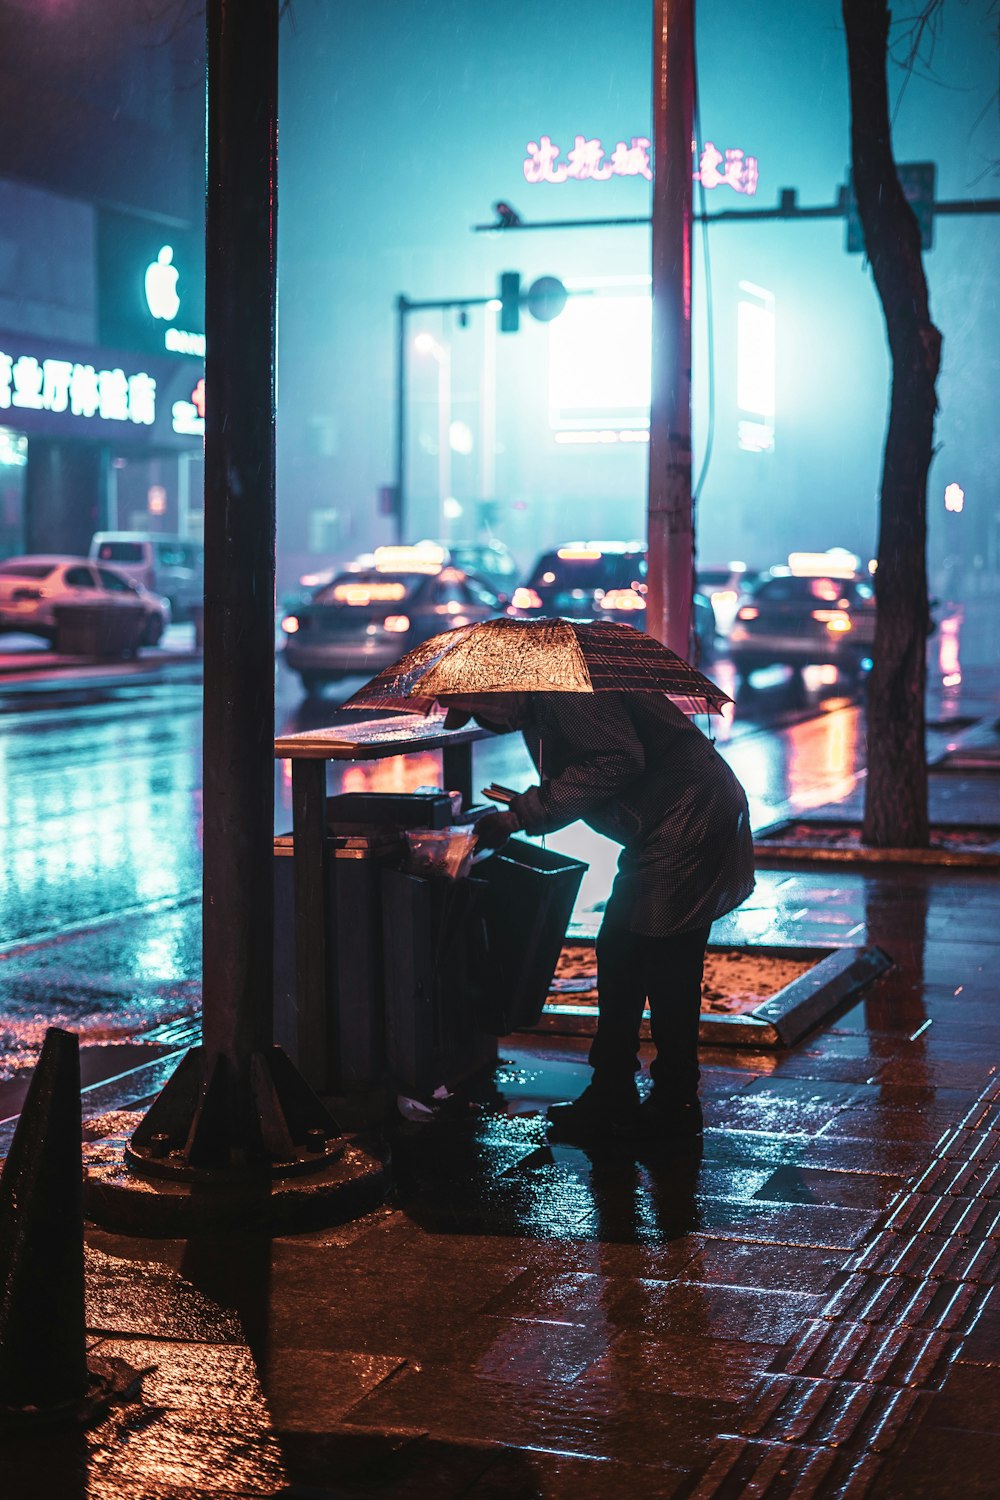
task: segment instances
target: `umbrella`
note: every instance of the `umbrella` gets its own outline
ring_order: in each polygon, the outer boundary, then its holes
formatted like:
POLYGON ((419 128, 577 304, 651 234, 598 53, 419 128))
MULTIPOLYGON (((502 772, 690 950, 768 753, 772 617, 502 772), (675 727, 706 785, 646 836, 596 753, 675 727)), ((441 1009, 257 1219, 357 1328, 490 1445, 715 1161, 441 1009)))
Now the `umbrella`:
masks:
POLYGON ((627 625, 606 621, 587 622, 555 618, 518 619, 503 617, 450 630, 430 638, 374 678, 345 703, 344 708, 427 710, 441 695, 516 692, 662 692, 688 713, 719 711, 732 700, 713 683, 654 638, 627 625))

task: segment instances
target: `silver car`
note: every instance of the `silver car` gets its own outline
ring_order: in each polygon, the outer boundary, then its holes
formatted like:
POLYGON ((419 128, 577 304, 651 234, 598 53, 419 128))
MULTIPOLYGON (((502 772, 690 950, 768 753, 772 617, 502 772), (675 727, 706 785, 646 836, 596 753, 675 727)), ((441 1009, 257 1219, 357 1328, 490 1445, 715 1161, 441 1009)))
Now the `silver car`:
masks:
POLYGON ((28 632, 54 642, 57 629, 56 609, 65 604, 90 603, 142 612, 146 620, 141 644, 156 645, 170 621, 169 603, 115 569, 75 556, 38 554, 9 558, 0 563, 0 631, 28 632))

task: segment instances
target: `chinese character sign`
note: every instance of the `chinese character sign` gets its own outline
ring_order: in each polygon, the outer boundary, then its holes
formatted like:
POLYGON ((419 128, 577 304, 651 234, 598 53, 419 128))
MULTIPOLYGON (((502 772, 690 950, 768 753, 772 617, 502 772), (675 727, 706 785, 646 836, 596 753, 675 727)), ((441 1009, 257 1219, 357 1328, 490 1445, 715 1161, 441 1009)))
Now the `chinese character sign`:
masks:
POLYGON ((0 409, 16 408, 62 413, 86 419, 154 425, 156 380, 143 372, 129 377, 120 368, 97 371, 94 366, 56 358, 39 359, 25 353, 16 358, 0 350, 0 409))
MULTIPOLYGON (((537 141, 528 141, 523 168, 524 179, 530 183, 560 183, 586 180, 603 181, 615 177, 640 177, 652 181, 651 144, 647 137, 632 137, 629 144, 620 140, 609 154, 599 139, 577 135, 573 146, 561 160, 561 147, 544 134, 537 141)), ((693 177, 707 189, 724 186, 746 195, 755 195, 759 174, 758 160, 737 147, 719 151, 712 142, 706 142, 693 177)))

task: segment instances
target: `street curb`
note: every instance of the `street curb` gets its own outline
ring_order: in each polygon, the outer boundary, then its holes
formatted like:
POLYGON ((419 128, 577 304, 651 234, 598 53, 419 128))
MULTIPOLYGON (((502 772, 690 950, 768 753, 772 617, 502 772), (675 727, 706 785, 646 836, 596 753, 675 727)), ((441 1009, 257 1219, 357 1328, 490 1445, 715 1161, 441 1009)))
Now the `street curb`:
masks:
POLYGON ((132 685, 143 685, 160 681, 165 676, 175 680, 201 681, 203 676, 203 660, 200 654, 178 653, 151 660, 147 658, 109 663, 98 658, 82 658, 62 659, 59 665, 48 663, 42 668, 34 664, 23 669, 0 669, 0 698, 42 693, 71 693, 106 684, 120 682, 132 685), (174 669, 187 667, 192 675, 185 679, 174 669))
POLYGON ((935 823, 932 829, 944 832, 982 828, 983 833, 995 835, 977 849, 971 849, 839 848, 799 840, 784 842, 780 836, 794 827, 805 825, 820 830, 826 828, 861 827, 860 820, 849 818, 817 818, 796 817, 781 819, 754 832, 754 851, 756 863, 762 867, 792 863, 831 863, 855 865, 903 864, 939 867, 1000 869, 1000 830, 995 823, 979 825, 972 823, 935 823))
MULTIPOLYGON (((894 963, 882 948, 850 946, 836 949, 794 946, 746 945, 746 951, 769 957, 815 959, 813 967, 757 1006, 754 1010, 741 1015, 702 1013, 699 1028, 700 1044, 774 1049, 792 1046, 894 963)), ((539 1025, 525 1029, 534 1034, 567 1035, 592 1035, 598 1014, 594 1007, 555 1003, 545 1005, 539 1025)), ((740 944, 709 945, 708 951, 738 952, 740 944)), ((643 1035, 648 1037, 648 1022, 643 1021, 643 1035)), ((586 945, 588 939, 573 939, 586 945)))
POLYGON ((1000 720, 988 716, 959 730, 952 741, 941 752, 928 762, 929 771, 947 773, 978 771, 1000 771, 1000 720))

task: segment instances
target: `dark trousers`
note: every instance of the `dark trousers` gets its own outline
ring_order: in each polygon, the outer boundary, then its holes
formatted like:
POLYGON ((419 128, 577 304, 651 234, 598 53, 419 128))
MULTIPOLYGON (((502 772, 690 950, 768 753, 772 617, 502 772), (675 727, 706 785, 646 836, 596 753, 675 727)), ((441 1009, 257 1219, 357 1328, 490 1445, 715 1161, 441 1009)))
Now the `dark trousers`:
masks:
POLYGON ((639 1068, 638 1050, 643 1007, 648 997, 656 1057, 649 1070, 656 1084, 678 1098, 694 1098, 700 1077, 697 1050, 704 960, 710 929, 704 928, 664 937, 645 936, 603 922, 596 943, 599 1001, 599 1026, 588 1057, 597 1082, 614 1085, 630 1078, 639 1068))

